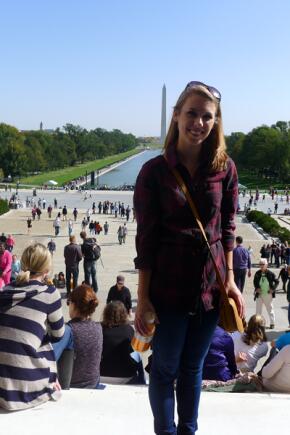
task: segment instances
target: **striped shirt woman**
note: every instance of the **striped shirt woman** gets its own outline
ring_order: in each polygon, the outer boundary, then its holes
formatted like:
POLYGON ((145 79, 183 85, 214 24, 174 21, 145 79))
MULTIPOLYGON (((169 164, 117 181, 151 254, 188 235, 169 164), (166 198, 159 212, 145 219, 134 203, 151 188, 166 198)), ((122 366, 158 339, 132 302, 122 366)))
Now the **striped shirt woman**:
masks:
POLYGON ((33 407, 51 399, 57 399, 55 384, 57 379, 55 358, 51 342, 60 340, 64 333, 64 322, 62 312, 60 294, 55 287, 44 283, 45 277, 50 270, 51 262, 51 257, 48 250, 42 244, 34 244, 24 250, 21 260, 22 271, 18 277, 16 283, 6 286, 0 294, 0 406, 8 410, 18 410, 33 407))

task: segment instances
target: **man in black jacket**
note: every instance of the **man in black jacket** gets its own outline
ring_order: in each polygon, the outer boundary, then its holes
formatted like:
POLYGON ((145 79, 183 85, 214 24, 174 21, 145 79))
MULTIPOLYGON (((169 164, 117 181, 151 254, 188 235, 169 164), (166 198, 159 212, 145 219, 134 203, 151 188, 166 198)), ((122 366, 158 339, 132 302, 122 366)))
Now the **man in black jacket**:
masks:
POLYGON ((97 293, 98 289, 96 274, 96 261, 100 258, 100 254, 101 248, 97 243, 95 238, 88 238, 86 233, 87 232, 83 231, 79 234, 83 241, 83 244, 81 245, 81 249, 84 260, 84 267, 85 283, 90 286, 92 286, 93 290, 97 293))
POLYGON ((79 263, 82 259, 82 252, 80 246, 76 242, 76 238, 73 234, 69 238, 70 243, 64 247, 64 254, 66 269, 66 280, 67 296, 69 296, 71 289, 70 281, 72 277, 73 281, 73 289, 77 287, 78 283, 79 269, 79 263))
POLYGON ((109 303, 117 300, 122 302, 126 308, 128 312, 129 315, 131 315, 132 306, 130 290, 126 287, 124 285, 125 278, 121 275, 117 276, 116 284, 110 288, 107 299, 106 303, 108 304, 109 303))
POLYGON ((267 310, 270 320, 270 329, 274 329, 275 323, 275 317, 273 305, 273 299, 275 296, 275 289, 277 285, 277 280, 275 274, 268 269, 268 264, 267 259, 261 258, 259 263, 260 269, 255 273, 254 280, 255 293, 256 307, 256 314, 262 315, 262 308, 264 303, 267 310))

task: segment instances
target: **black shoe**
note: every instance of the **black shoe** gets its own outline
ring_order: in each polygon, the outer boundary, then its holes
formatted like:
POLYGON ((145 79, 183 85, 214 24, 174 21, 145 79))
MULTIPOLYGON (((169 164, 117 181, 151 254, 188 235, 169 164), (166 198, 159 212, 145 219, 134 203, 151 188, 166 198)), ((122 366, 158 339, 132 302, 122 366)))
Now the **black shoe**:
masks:
POLYGON ((274 324, 270 324, 270 329, 274 329, 275 325, 274 324))

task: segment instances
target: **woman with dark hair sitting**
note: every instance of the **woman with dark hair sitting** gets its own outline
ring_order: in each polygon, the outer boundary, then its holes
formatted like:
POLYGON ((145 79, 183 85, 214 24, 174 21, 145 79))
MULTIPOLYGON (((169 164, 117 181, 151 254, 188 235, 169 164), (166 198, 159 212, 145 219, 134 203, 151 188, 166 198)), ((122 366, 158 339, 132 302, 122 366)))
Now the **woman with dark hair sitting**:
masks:
POLYGON ((94 388, 98 385, 100 378, 100 363, 102 352, 103 337, 102 336, 102 329, 100 323, 91 320, 91 316, 95 311, 98 304, 98 300, 95 293, 92 288, 85 284, 82 284, 74 289, 70 294, 69 303, 69 314, 71 318, 70 322, 66 326, 66 332, 69 331, 69 334, 65 334, 66 338, 60 342, 53 345, 57 361, 59 360, 62 354, 65 349, 74 349, 74 354, 73 366, 71 378, 70 386, 74 388, 94 388))
MULTIPOLYGON (((129 323, 127 310, 122 302, 118 301, 113 301, 106 305, 103 314, 102 329, 103 327, 103 351, 100 370, 101 372, 102 382, 107 381, 103 377, 108 378, 118 378, 117 383, 145 384, 144 371, 142 361, 138 352, 134 352, 131 346, 131 341, 134 335, 134 330, 129 323)), ((110 382, 115 383, 114 379, 110 379, 110 382)))

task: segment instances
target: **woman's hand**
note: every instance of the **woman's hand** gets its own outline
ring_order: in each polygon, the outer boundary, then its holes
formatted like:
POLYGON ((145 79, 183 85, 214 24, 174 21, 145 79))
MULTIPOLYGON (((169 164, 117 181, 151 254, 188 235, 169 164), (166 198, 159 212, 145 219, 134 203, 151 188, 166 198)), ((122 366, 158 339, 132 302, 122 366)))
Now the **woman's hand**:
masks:
POLYGON ((236 357, 236 362, 246 362, 248 358, 246 353, 244 352, 239 352, 236 357))
POLYGON ((235 300, 237 307, 238 312, 240 317, 243 319, 245 316, 245 302, 243 297, 240 291, 237 287, 234 281, 234 279, 228 279, 225 283, 225 288, 227 293, 229 297, 231 297, 235 300))
POLYGON ((149 312, 151 314, 155 317, 154 323, 158 323, 158 321, 155 310, 151 302, 148 298, 143 298, 138 300, 135 316, 134 324, 135 328, 141 335, 146 336, 150 331, 148 328, 148 317, 146 320, 146 315, 147 317, 149 312))

